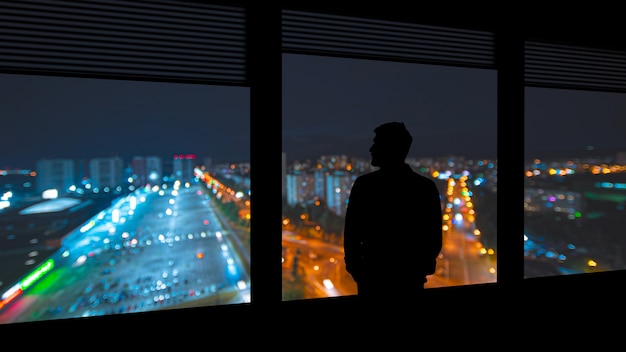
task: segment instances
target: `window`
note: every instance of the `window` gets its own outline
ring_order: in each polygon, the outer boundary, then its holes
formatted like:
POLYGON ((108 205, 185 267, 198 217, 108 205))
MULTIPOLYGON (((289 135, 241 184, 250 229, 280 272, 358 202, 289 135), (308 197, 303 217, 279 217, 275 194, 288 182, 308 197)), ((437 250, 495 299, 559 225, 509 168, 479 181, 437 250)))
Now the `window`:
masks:
POLYGON ((623 79, 623 53, 529 42, 527 46, 527 79, 525 117, 525 166, 524 231, 525 277, 535 277, 590 273, 624 269, 623 238, 619 234, 624 225, 624 207, 626 199, 626 146, 622 132, 626 126, 623 118, 626 107, 623 79), (559 68, 555 69, 551 63, 559 59, 559 68))
MULTIPOLYGON (((368 160, 374 126, 393 120, 405 122, 414 135, 413 148, 407 160, 415 170, 435 179, 443 196, 442 209, 444 216, 444 248, 439 259, 437 273, 430 278, 427 287, 442 287, 495 282, 497 277, 496 204, 497 174, 496 145, 496 71, 489 70, 488 35, 479 33, 474 40, 484 45, 485 54, 459 60, 465 52, 452 44, 447 48, 441 36, 452 35, 436 28, 423 28, 359 19, 285 12, 283 35, 283 217, 283 300, 340 296, 356 294, 356 287, 343 262, 343 222, 347 200, 354 177, 372 170, 368 160), (459 50, 458 57, 446 54, 446 50, 459 50), (384 56, 397 55, 397 60, 379 60, 384 56), (450 63, 457 60, 456 64, 438 65, 421 63, 450 63), (356 26, 362 26, 363 32, 351 31, 356 26)), ((389 237, 389 251, 402 244, 402 238, 389 237)), ((454 33, 462 38, 467 33, 454 33)))
POLYGON ((624 171, 626 148, 621 132, 625 128, 622 116, 626 110, 626 100, 623 93, 617 93, 541 88, 526 88, 526 176, 524 209, 525 277, 531 277, 575 274, 624 269, 623 240, 619 233, 624 224, 624 206, 626 199, 626 180, 624 171))
MULTIPOLYGON (((521 30, 499 16, 475 16, 471 11, 457 19, 424 11, 404 13, 396 7, 347 6, 316 4, 301 5, 307 10, 300 12, 277 4, 247 5, 242 8, 210 5, 203 1, 178 1, 124 2, 125 7, 105 1, 75 2, 52 2, 35 0, 26 2, 5 2, 0 5, 0 40, 3 50, 0 56, 0 74, 41 79, 45 77, 83 80, 98 79, 100 84, 129 82, 131 87, 141 81, 151 86, 187 89, 190 84, 202 91, 209 86, 233 86, 234 105, 246 107, 243 96, 249 94, 250 124, 237 127, 249 129, 250 157, 251 172, 252 206, 251 232, 262 236, 251 236, 251 301, 261 306, 278 301, 283 277, 278 260, 278 239, 280 190, 278 174, 281 149, 285 152, 284 172, 294 148, 280 148, 273 143, 291 136, 291 124, 299 123, 298 116, 291 115, 283 121, 280 108, 295 103, 291 98, 281 102, 281 84, 305 73, 282 71, 287 75, 281 79, 280 61, 296 63, 303 61, 323 66, 321 73, 347 63, 384 65, 387 73, 400 66, 420 70, 473 75, 491 82, 497 73, 497 141, 499 155, 498 182, 499 231, 496 270, 498 285, 470 285, 474 287, 505 287, 523 282, 528 287, 545 280, 522 280, 546 274, 523 270, 530 258, 523 255, 522 232, 534 235, 523 226, 528 211, 521 211, 523 191, 534 192, 521 176, 523 166, 533 167, 534 144, 524 146, 522 132, 526 126, 527 138, 536 143, 529 131, 540 131, 548 105, 541 102, 544 96, 554 98, 552 120, 568 109, 556 103, 563 93, 585 100, 598 93, 606 103, 624 93, 623 51, 595 50, 607 42, 597 33, 606 25, 590 27, 568 26, 560 20, 558 31, 546 31, 534 20, 521 30), (575 64, 568 57, 573 48, 523 41, 533 35, 542 39, 562 36, 592 44, 585 48, 575 48, 575 64), (289 133, 279 137, 282 122, 289 133), (522 162, 527 155, 531 163, 522 162), (327 14, 315 12, 330 9, 327 14), (524 102, 528 113, 524 117, 524 102)), ((41 158, 37 151, 24 149, 19 152, 32 155, 37 168, 48 170, 41 183, 64 185, 64 175, 76 173, 76 165, 65 158, 41 158)), ((84 170, 98 170, 100 184, 114 181, 112 171, 121 168, 128 170, 126 159, 97 157, 84 170)), ((606 254, 594 270, 619 270, 619 254, 606 254), (611 267, 600 267, 602 261, 611 263, 611 267)), ((320 300, 300 300, 327 295, 307 295, 295 290, 285 297, 283 285, 283 299, 307 302, 320 300)), ((618 204, 595 198, 593 204, 619 212, 618 204)), ((148 160, 156 161, 141 154, 135 161, 136 168, 148 170, 148 160)), ((245 169, 245 162, 229 162, 223 173, 245 169)), ((448 293, 475 291, 441 289, 434 292, 433 297, 449 298, 448 293)), ((603 230, 594 250, 605 248, 611 243, 603 230)), ((51 186, 38 196, 47 200, 58 196, 51 186)), ((2 159, 1 163, 14 164, 15 154, 2 159)), ((331 153, 342 152, 341 145, 330 145, 331 153)), ((7 173, 1 178, 33 176, 7 173)), ((314 261, 317 254, 306 252, 306 260, 314 261)), ((54 316, 60 312, 55 305, 47 314, 54 316)), ((175 164, 184 165, 186 151, 175 164)), ((488 220, 480 211, 476 222, 488 220)), ((486 226, 477 223, 483 235, 487 234, 486 226)), ((226 315, 233 312, 233 307, 247 305, 229 305, 226 315)), ((34 207, 26 213, 40 212, 42 207, 34 207)), ((6 288, 10 279, 0 283, 0 290, 6 288)), ((28 182, 20 183, 21 188, 33 187, 28 182)), ((543 140, 535 146, 549 148, 543 140)), ((40 250, 33 256, 41 258, 44 252, 40 250)), ((425 82, 415 81, 415 90, 425 82)), ((487 123, 488 135, 494 126, 487 123)), ((469 279, 461 284, 480 282, 469 279)), ((73 200, 62 204, 72 206, 73 200)))
POLYGON ((4 248, 0 256, 0 324, 120 314, 178 308, 250 303, 250 100, 246 74, 244 16, 242 9, 189 3, 182 6, 168 2, 128 2, 123 6, 98 1, 80 4, 36 2, 2 4, 3 47, 0 89, 7 100, 1 109, 2 119, 0 163, 0 247, 4 248))
POLYGON ((3 207, 0 211, 0 240, 3 249, 0 291, 3 295, 0 322, 7 323, 137 312, 172 308, 244 303, 250 301, 249 256, 249 133, 248 92, 246 88, 183 84, 40 76, 3 75, 1 90, 6 99, 1 114, 13 118, 3 121, 0 181, 3 207))

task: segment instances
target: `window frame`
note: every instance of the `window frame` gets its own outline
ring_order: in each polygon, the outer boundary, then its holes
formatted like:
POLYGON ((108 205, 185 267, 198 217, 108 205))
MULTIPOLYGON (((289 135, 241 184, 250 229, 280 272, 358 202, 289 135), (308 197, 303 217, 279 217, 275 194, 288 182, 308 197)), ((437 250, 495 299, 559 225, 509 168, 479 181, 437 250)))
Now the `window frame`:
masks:
MULTIPOLYGON (((574 42, 577 35, 585 34, 579 42, 588 47, 609 47, 626 51, 626 44, 617 45, 609 39, 611 33, 619 33, 603 26, 594 32, 587 27, 578 31, 546 31, 549 19, 521 31, 514 21, 499 21, 464 15, 463 19, 446 17, 446 13, 434 14, 405 11, 402 6, 386 10, 379 7, 337 8, 327 4, 310 5, 305 2, 300 6, 277 4, 237 4, 246 7, 247 45, 247 80, 243 86, 250 88, 251 161, 251 280, 252 302, 243 306, 275 307, 280 304, 293 306, 299 302, 282 302, 281 292, 282 276, 280 261, 280 236, 272 236, 281 232, 281 185, 280 181, 281 159, 281 80, 281 12, 284 7, 303 11, 312 10, 418 23, 491 30, 495 35, 495 63, 497 72, 498 172, 503 176, 498 179, 498 278, 495 284, 478 285, 488 287, 486 292, 509 292, 512 296, 522 288, 546 281, 542 279, 523 279, 523 211, 524 107, 524 41, 537 38, 559 43, 566 38, 574 42), (509 211, 505 213, 505 209, 519 209, 519 212, 509 211), (596 43, 592 38, 604 38, 596 43)), ((474 287, 446 287, 429 290, 433 296, 447 297, 474 291, 474 287)), ((329 300, 318 299, 314 301, 349 302, 351 297, 340 297, 329 300)), ((215 307, 229 311, 240 311, 238 307, 215 307)), ((156 312, 147 315, 170 315, 176 313, 156 312)), ((574 20, 569 26, 559 23, 560 27, 575 28, 574 20)), ((17 73, 13 70, 0 69, 1 73, 17 73)), ((124 316, 120 319, 136 320, 141 318, 124 316)), ((218 4, 224 1, 209 1, 218 4)))
MULTIPOLYGON (((345 14, 313 11, 302 11, 291 8, 282 8, 282 53, 309 56, 329 57, 386 62, 398 62, 406 64, 441 66, 491 70, 498 72, 497 49, 498 40, 494 30, 444 26, 398 21, 390 21, 383 18, 353 16, 349 13, 345 14)), ((507 239, 502 240, 498 239, 498 250, 516 245, 507 239)), ((512 277, 508 264, 505 258, 504 277, 512 277)), ((498 257, 497 282, 501 275, 500 258, 498 257)), ((508 143, 513 142, 508 138, 498 138, 499 142, 508 143)), ((509 128, 497 132, 504 134, 512 134, 509 128)), ((444 290, 450 287, 436 287, 428 290, 444 290)), ((502 75, 499 75, 495 84, 499 86, 502 75)), ((493 286, 498 283, 471 284, 493 286)), ((497 89, 498 97, 503 94, 497 89)), ((503 116, 499 111, 497 116, 503 116)), ((502 201, 498 195, 498 202, 502 201)), ((498 126, 502 126, 499 120, 498 126)))

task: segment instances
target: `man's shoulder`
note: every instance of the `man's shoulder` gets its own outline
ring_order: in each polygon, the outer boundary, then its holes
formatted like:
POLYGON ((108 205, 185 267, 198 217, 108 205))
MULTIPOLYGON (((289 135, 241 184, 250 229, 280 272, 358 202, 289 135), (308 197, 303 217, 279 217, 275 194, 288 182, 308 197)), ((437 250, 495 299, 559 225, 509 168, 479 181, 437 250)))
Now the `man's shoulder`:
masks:
POLYGON ((375 169, 377 170, 370 171, 359 175, 356 179, 359 180, 374 178, 379 177, 379 176, 381 173, 381 169, 375 169))
POLYGON ((416 171, 408 165, 403 167, 391 169, 377 169, 357 176, 355 180, 356 183, 369 183, 390 181, 396 180, 405 182, 411 180, 412 183, 414 181, 420 184, 428 184, 435 185, 434 179, 426 175, 416 171))
POLYGON ((376 169, 378 170, 371 171, 367 173, 359 175, 355 180, 355 183, 364 183, 379 182, 376 180, 380 180, 380 179, 385 177, 385 176, 381 171, 380 169, 376 169))
POLYGON ((366 181, 373 181, 384 178, 387 179, 412 178, 426 183, 434 183, 434 180, 426 175, 418 172, 409 167, 401 168, 402 169, 388 170, 379 169, 363 174, 359 175, 355 180, 366 181))
POLYGON ((414 178, 419 180, 425 183, 435 183, 434 179, 426 175, 412 170, 411 173, 414 178))

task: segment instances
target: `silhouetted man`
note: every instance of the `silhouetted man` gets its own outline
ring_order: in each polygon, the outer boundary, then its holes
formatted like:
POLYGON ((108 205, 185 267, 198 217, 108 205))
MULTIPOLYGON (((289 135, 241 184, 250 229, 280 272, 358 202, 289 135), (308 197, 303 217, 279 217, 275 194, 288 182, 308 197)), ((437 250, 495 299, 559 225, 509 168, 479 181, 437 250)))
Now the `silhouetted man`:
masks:
POLYGON ((434 181, 412 170, 405 160, 412 142, 412 136, 402 122, 390 122, 381 125, 374 129, 373 145, 369 149, 371 156, 371 164, 379 169, 358 177, 352 186, 345 219, 344 236, 344 245, 346 269, 357 283, 359 298, 366 302, 389 304, 397 302, 409 302, 419 300, 418 296, 423 292, 427 277, 435 272, 436 260, 442 247, 442 214, 440 194, 434 181))

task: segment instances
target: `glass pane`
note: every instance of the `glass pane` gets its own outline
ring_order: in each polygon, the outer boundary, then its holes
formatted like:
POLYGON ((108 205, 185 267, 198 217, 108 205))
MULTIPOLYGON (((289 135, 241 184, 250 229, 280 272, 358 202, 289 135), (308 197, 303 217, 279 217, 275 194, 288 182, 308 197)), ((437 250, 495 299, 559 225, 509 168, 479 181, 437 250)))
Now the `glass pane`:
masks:
POLYGON ((626 200, 626 140, 623 135, 626 130, 626 101, 625 94, 539 88, 526 88, 525 127, 525 176, 524 223, 525 277, 538 277, 599 272, 625 269, 624 254, 626 243, 622 230, 626 224, 625 208, 626 200))
MULTIPOLYGON (((435 180, 442 196, 442 213, 444 217, 443 246, 435 274, 429 277, 426 288, 496 282, 496 192, 497 186, 496 136, 496 73, 488 70, 285 54, 283 58, 283 244, 283 300, 329 297, 356 294, 356 286, 343 261, 343 230, 345 209, 352 184, 356 176, 374 170, 368 160, 375 127, 385 122, 403 121, 413 136, 413 143, 407 161, 413 169, 435 180)), ((389 237, 388 251, 403 245, 402 238, 389 237)))
POLYGON ((1 75, 0 80, 2 127, 0 131, 0 277, 0 324, 140 312, 165 309, 242 303, 249 301, 249 228, 247 219, 249 140, 249 93, 248 88, 19 75, 1 75))

